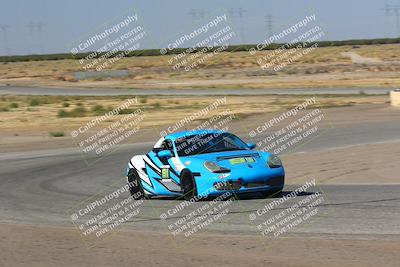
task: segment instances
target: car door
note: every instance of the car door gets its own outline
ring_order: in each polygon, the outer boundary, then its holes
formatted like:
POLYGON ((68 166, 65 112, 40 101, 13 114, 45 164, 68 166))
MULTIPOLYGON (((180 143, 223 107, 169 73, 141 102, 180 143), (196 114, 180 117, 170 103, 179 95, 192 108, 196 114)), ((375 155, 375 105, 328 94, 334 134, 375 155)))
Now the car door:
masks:
POLYGON ((175 184, 175 185, 179 185, 180 183, 180 172, 177 167, 179 161, 180 162, 174 150, 173 141, 169 139, 165 139, 167 140, 164 140, 161 146, 162 150, 169 150, 171 153, 172 157, 167 159, 163 158, 159 158, 160 162, 164 165, 160 168, 162 171, 162 178, 163 182, 171 182, 175 184))

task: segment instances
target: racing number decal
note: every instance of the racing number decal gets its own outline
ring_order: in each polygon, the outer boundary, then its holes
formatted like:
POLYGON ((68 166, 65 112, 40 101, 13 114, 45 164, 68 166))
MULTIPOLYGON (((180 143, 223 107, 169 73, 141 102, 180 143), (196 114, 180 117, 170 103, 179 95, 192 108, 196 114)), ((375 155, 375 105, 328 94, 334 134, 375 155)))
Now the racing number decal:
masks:
POLYGON ((249 163, 254 163, 255 161, 253 157, 244 157, 240 158, 234 158, 229 160, 230 164, 234 165, 238 164, 249 163))
POLYGON ((255 161, 253 157, 245 157, 247 163, 254 163, 255 161))
POLYGON ((161 173, 161 178, 164 179, 170 179, 170 166, 162 166, 161 173))

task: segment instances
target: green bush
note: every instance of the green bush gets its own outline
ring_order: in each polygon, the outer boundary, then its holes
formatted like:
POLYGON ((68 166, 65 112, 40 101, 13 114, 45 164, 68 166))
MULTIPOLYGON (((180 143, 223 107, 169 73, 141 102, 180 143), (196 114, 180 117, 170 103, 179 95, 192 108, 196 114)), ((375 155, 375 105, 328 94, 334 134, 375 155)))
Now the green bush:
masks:
POLYGON ((54 131, 56 132, 49 132, 49 135, 52 137, 61 137, 65 136, 64 132, 58 131, 54 131))
POLYGON ((96 105, 92 107, 91 110, 94 114, 98 115, 103 114, 108 110, 106 109, 101 105, 96 105))
MULTIPOLYGON (((12 56, 0 56, 0 62, 10 62, 29 61, 52 60, 74 59, 77 60, 84 58, 91 54, 93 52, 87 52, 85 53, 80 53, 73 55, 71 53, 55 54, 34 55, 12 56)), ((333 41, 323 41, 317 42, 319 47, 339 46, 350 45, 362 45, 385 44, 391 44, 400 43, 400 38, 383 38, 379 39, 363 39, 355 40, 333 41)), ((137 50, 126 53, 126 57, 147 56, 161 56, 160 49, 147 49, 145 50, 137 50)), ((257 46, 254 44, 248 44, 244 45, 232 45, 227 48, 225 52, 231 52, 248 51, 257 46)), ((179 54, 187 50, 187 48, 176 48, 168 51, 168 55, 175 54, 179 54)), ((264 50, 270 50, 277 49, 284 44, 275 43, 266 47, 264 50)), ((105 52, 101 53, 98 53, 96 57, 99 58, 105 55, 105 52)), ((201 51, 202 47, 199 47, 192 52, 195 53, 201 51)), ((116 56, 121 53, 115 53, 116 56)), ((313 45, 313 42, 308 45, 313 45)))
POLYGON ((68 107, 71 105, 67 102, 65 102, 61 105, 64 107, 68 107))
POLYGON ((64 110, 59 110, 58 113, 58 117, 62 118, 67 117, 68 117, 68 112, 64 110))
POLYGON ((76 108, 71 111, 70 112, 70 116, 73 117, 82 117, 86 116, 87 110, 83 107, 78 107, 76 108))
POLYGON ((36 99, 32 99, 29 103, 29 106, 39 106, 40 105, 40 101, 36 99))
POLYGON ((10 103, 9 107, 10 105, 10 108, 18 108, 19 107, 18 103, 12 102, 14 103, 10 103))
POLYGON ((136 111, 133 109, 122 109, 124 110, 120 110, 118 114, 130 114, 136 111))
POLYGON ((58 117, 62 118, 69 117, 85 117, 87 114, 87 110, 85 108, 81 107, 77 107, 70 111, 68 111, 62 110, 58 111, 58 117))

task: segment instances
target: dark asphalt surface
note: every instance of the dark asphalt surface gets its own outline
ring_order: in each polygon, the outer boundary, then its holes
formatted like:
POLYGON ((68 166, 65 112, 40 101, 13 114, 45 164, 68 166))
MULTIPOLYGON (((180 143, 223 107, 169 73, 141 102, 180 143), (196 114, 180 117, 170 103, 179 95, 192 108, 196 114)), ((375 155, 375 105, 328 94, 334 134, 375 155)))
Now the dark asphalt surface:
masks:
MULTIPOLYGON (((88 165, 77 148, 20 153, 0 153, 0 222, 23 223, 54 226, 72 226, 71 216, 93 200, 93 196, 101 197, 113 192, 125 184, 124 170, 127 162, 133 155, 146 153, 151 147, 153 143, 138 143, 122 146, 111 154, 88 165)), ((288 231, 289 233, 308 234, 325 234, 396 235, 400 234, 400 185, 322 185, 307 189, 307 194, 301 195, 286 201, 268 212, 258 215, 267 205, 282 198, 246 198, 227 203, 227 214, 206 227, 201 231, 214 231, 233 234, 243 233, 248 234, 260 234, 257 226, 295 204, 319 193, 324 200, 315 207, 318 213, 288 231)), ((0 94, 37 95, 97 95, 101 96, 116 95, 212 95, 225 94, 250 95, 273 94, 358 94, 360 89, 278 89, 237 90, 197 89, 192 90, 88 89, 5 87, 0 87, 0 94)), ((331 128, 323 134, 295 151, 303 153, 341 147, 400 140, 400 124, 396 115, 389 121, 360 122, 340 125, 331 128)), ((195 203, 163 220, 159 217, 182 204, 182 200, 170 199, 154 199, 145 201, 139 205, 140 212, 121 226, 131 229, 144 230, 170 231, 168 227, 191 212, 196 211, 214 202, 208 200, 195 203)), ((129 193, 124 193, 94 211, 95 216, 129 197, 129 193)), ((389 89, 362 89, 367 94, 386 94, 389 89)), ((298 185, 285 186, 284 195, 288 196, 298 185)), ((86 222, 83 216, 75 221, 76 225, 86 222)), ((318 176, 321 166, 315 166, 314 174, 318 176)), ((261 139, 262 135, 251 141, 256 142, 261 139)), ((300 207, 307 207, 306 203, 300 207)))
POLYGON ((387 94, 392 89, 384 88, 333 88, 295 89, 186 89, 114 89, 94 88, 90 89, 62 88, 50 88, 28 87, 20 87, 0 86, 0 95, 68 95, 91 96, 107 96, 130 95, 161 95, 190 96, 237 95, 272 95, 276 94, 283 95, 309 95, 332 94, 338 94, 342 95, 351 94, 358 94, 362 92, 366 94, 387 94))
MULTIPOLYGON (((116 190, 125 184, 124 173, 127 161, 133 155, 148 152, 152 143, 139 143, 120 147, 116 151, 88 166, 77 149, 63 149, 48 151, 0 154, 0 222, 24 223, 55 226, 72 226, 71 215, 90 202, 89 198, 98 194, 104 196, 116 190)), ((222 218, 207 226, 207 231, 215 231, 234 234, 242 233, 249 234, 258 234, 257 225, 278 214, 286 207, 287 208, 316 192, 320 193, 324 198, 323 202, 317 205, 318 213, 289 231, 290 233, 323 234, 334 234, 387 235, 400 234, 400 185, 323 185, 308 189, 306 194, 287 201, 278 207, 250 221, 250 216, 278 198, 263 199, 259 198, 234 201, 228 205, 229 212, 222 218)), ((389 122, 377 122, 369 125, 360 124, 336 127, 312 142, 302 147, 297 152, 306 153, 310 151, 394 140, 399 140, 400 125, 389 122)), ((186 214, 174 214, 166 220, 160 220, 160 215, 173 209, 183 201, 171 199, 145 200, 140 206, 140 213, 121 226, 130 229, 168 231, 168 226, 186 214)), ((96 210, 96 214, 127 198, 129 193, 125 193, 96 210)), ((185 208, 183 213, 199 209, 211 201, 202 201, 185 208)), ((285 187, 285 194, 288 194, 299 186, 293 185, 285 187)), ((315 166, 315 177, 319 172, 321 166, 315 166)), ((76 222, 81 223, 86 220, 79 218, 76 222)))

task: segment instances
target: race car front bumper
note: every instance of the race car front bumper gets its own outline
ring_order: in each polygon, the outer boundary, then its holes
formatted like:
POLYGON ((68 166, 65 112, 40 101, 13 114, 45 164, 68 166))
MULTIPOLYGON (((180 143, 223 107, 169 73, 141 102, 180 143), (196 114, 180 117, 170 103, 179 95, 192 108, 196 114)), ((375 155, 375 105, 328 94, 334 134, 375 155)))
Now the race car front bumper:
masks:
POLYGON ((284 183, 284 176, 277 176, 266 180, 254 182, 247 182, 241 179, 235 180, 229 180, 221 182, 215 182, 213 185, 216 190, 220 191, 233 190, 235 191, 243 189, 243 190, 250 189, 262 189, 262 190, 269 187, 283 187, 284 183))
POLYGON ((207 196, 219 195, 227 192, 231 192, 235 194, 258 192, 275 191, 282 190, 284 186, 284 182, 285 173, 283 167, 278 168, 269 169, 262 173, 258 172, 256 173, 252 172, 248 173, 232 173, 224 179, 216 178, 196 177, 197 191, 198 195, 207 196))

